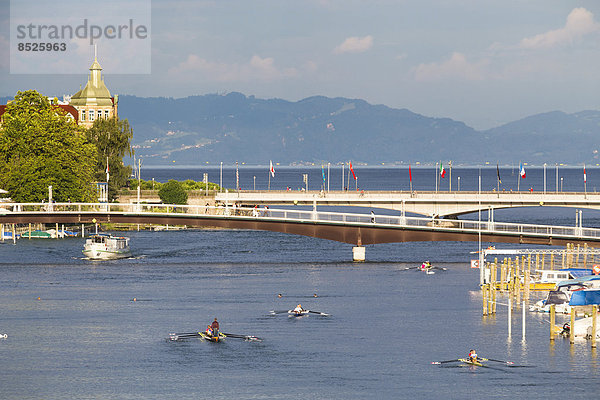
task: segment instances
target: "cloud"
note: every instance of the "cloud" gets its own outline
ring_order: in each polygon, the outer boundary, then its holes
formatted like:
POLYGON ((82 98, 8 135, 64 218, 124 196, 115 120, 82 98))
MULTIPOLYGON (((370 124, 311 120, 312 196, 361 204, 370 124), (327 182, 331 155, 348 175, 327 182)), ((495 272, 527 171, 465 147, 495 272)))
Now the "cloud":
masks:
POLYGON ((230 64, 211 61, 201 58, 194 54, 190 54, 186 60, 168 70, 169 75, 176 76, 203 75, 203 77, 221 82, 250 81, 256 80, 265 81, 273 81, 285 78, 292 78, 298 76, 300 72, 297 68, 278 68, 275 64, 274 59, 270 57, 262 58, 257 55, 253 55, 249 61, 241 64, 237 63, 230 64))
POLYGON ((549 48, 566 44, 570 44, 583 37, 600 29, 600 24, 594 21, 594 17, 592 13, 584 8, 574 8, 567 17, 566 25, 562 28, 550 31, 527 38, 522 39, 519 44, 520 48, 528 49, 545 48, 549 48))
POLYGON ((353 53, 360 53, 364 52, 368 50, 372 47, 373 43, 373 37, 370 35, 361 38, 359 37, 350 37, 344 40, 345 41, 334 49, 334 54, 353 53))
POLYGON ((451 78, 473 81, 479 81, 485 79, 486 75, 486 68, 490 62, 487 59, 474 63, 468 61, 463 53, 454 52, 448 60, 438 63, 421 64, 416 67, 414 71, 415 80, 420 81, 433 81, 451 78))

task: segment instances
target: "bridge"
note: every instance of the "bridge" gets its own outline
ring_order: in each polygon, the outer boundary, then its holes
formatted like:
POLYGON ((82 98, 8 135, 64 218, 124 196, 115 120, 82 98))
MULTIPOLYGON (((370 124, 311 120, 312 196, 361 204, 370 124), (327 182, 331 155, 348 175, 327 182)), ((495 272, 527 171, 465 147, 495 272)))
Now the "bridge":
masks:
POLYGON ((348 206, 391 209, 403 213, 411 213, 420 215, 451 218, 455 218, 460 215, 484 210, 520 207, 570 207, 580 209, 584 208, 600 210, 600 193, 596 192, 492 192, 465 191, 439 192, 427 191, 423 192, 397 191, 337 191, 333 192, 320 191, 303 192, 297 191, 241 191, 216 193, 215 199, 218 203, 227 204, 237 203, 244 206, 263 205, 289 205, 312 206, 314 210, 319 206, 348 206))
POLYGON ((337 241, 354 245, 354 260, 364 260, 364 245, 383 243, 419 241, 472 241, 561 245, 568 243, 585 243, 593 247, 600 247, 600 229, 580 226, 564 226, 509 223, 489 221, 447 220, 436 218, 379 215, 283 209, 234 208, 227 206, 198 206, 103 203, 10 203, 0 206, 0 229, 4 230, 6 224, 42 223, 47 224, 78 224, 111 223, 175 225, 193 227, 214 227, 232 229, 262 230, 301 235, 337 241))

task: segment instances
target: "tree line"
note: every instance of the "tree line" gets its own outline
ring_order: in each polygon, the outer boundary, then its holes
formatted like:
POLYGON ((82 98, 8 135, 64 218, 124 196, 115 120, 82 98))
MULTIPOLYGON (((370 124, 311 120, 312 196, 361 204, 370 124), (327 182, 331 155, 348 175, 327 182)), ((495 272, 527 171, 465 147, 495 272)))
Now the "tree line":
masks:
POLYGON ((52 105, 48 98, 34 90, 17 92, 13 101, 9 102, 0 122, 0 187, 8 191, 12 199, 17 202, 39 202, 48 200, 48 187, 52 186, 53 200, 60 202, 97 202, 97 190, 93 182, 106 182, 107 169, 109 176, 108 185, 109 200, 114 200, 120 188, 126 185, 132 168, 123 164, 124 155, 133 155, 131 142, 134 132, 125 118, 96 119, 92 127, 88 129, 80 126, 60 108, 52 105))

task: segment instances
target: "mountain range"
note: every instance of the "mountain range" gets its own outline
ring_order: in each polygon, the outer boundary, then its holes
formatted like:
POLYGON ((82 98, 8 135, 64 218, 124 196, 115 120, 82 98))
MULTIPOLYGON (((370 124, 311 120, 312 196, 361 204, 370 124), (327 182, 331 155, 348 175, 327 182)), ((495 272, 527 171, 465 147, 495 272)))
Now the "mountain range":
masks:
POLYGON ((336 163, 351 160, 357 164, 386 164, 430 163, 451 160, 456 164, 480 164, 485 162, 505 164, 524 162, 538 165, 560 163, 571 164, 598 163, 600 144, 600 111, 583 111, 571 114, 555 111, 534 115, 487 130, 476 130, 459 121, 420 115, 409 110, 369 104, 365 100, 316 96, 293 102, 280 99, 261 99, 235 92, 224 94, 211 94, 174 99, 161 97, 149 98, 126 95, 119 96, 119 117, 128 119, 134 130, 133 143, 137 157, 142 157, 146 165, 197 165, 225 163, 267 164, 271 160, 284 164, 336 163))

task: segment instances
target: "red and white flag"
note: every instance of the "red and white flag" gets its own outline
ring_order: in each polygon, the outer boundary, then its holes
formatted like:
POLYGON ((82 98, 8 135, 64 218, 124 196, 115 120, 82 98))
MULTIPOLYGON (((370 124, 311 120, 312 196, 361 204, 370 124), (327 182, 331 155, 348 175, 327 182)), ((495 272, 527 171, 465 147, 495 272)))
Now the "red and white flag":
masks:
POLYGON ((349 163, 350 172, 351 170, 354 180, 356 180, 357 179, 354 171, 352 165, 351 160, 349 163))
POLYGON ((446 171, 442 163, 440 161, 440 174, 441 178, 444 178, 446 173, 446 171))
POLYGON ((273 165, 272 160, 270 160, 270 168, 269 170, 272 177, 276 176, 275 175, 275 173, 273 165))
POLYGON ((585 165, 584 164, 583 173, 583 178, 585 184, 587 182, 587 178, 585 165))
POLYGON ((412 182, 412 175, 411 170, 411 166, 409 163, 409 181, 412 182))
POLYGON ((521 162, 519 169, 519 173, 521 178, 524 179, 526 178, 526 174, 525 169, 522 163, 521 162))

